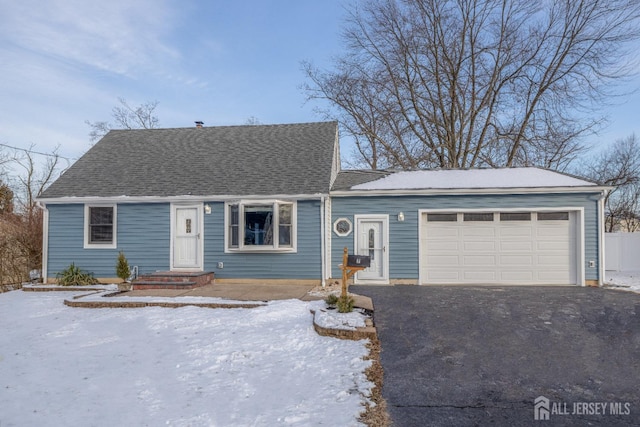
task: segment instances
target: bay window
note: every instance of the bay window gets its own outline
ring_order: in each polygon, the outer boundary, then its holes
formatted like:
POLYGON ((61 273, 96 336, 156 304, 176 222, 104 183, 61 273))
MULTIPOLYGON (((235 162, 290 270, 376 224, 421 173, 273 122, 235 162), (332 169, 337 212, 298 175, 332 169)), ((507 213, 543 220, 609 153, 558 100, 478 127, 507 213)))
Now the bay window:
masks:
POLYGON ((226 248, 230 250, 259 251, 295 251, 295 203, 279 201, 246 201, 248 202, 228 203, 226 209, 226 221, 227 225, 226 248))

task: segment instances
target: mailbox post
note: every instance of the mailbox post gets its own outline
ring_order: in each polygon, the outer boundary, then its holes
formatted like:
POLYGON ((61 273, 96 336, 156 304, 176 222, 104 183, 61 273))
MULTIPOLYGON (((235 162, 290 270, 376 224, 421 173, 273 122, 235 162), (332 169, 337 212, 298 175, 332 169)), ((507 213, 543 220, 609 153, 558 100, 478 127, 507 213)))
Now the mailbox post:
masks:
POLYGON ((343 263, 339 266, 342 271, 342 287, 341 298, 347 298, 347 289, 348 287, 347 282, 350 277, 354 276, 357 272, 365 269, 370 266, 370 256, 348 255, 348 248, 344 246, 343 255, 343 263))

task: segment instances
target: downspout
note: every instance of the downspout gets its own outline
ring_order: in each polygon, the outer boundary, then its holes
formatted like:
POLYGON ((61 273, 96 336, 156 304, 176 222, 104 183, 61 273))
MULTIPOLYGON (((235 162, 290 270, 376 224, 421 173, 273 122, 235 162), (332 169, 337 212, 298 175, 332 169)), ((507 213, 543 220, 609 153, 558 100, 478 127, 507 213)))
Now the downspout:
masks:
POLYGON ((598 225, 599 231, 598 229, 599 241, 598 250, 599 254, 598 271, 598 286, 602 287, 604 283, 605 267, 605 235, 604 224, 605 220, 604 211, 605 213, 604 205, 604 201, 606 197, 608 190, 603 190, 597 201, 598 205, 598 214, 599 218, 598 225))
POLYGON ((36 207, 43 211, 42 224, 42 256, 41 275, 43 284, 47 284, 48 270, 48 241, 49 219, 49 212, 45 204, 40 202, 36 202, 36 207))
POLYGON ((325 214, 325 197, 324 194, 321 198, 321 209, 320 213, 321 219, 320 217, 321 229, 321 282, 323 289, 326 285, 326 259, 325 248, 326 244, 325 239, 326 239, 325 214))

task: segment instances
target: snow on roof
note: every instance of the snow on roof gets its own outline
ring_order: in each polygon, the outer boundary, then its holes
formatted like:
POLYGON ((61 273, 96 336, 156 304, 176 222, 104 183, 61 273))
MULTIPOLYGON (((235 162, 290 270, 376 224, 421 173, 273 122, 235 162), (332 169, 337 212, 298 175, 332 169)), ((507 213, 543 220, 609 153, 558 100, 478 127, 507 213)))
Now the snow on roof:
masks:
POLYGON ((553 171, 532 167, 517 168, 484 169, 405 171, 395 173, 379 179, 351 187, 351 190, 397 190, 442 189, 474 189, 497 188, 520 188, 573 187, 597 186, 597 184, 553 171))

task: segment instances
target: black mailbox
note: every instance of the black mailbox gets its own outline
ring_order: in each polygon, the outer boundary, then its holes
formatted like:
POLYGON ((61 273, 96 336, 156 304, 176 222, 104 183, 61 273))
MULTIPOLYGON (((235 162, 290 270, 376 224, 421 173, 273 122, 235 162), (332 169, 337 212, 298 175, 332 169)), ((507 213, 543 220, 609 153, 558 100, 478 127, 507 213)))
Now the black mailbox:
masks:
POLYGON ((347 263, 347 267, 370 267, 370 256, 358 255, 348 255, 347 263))

